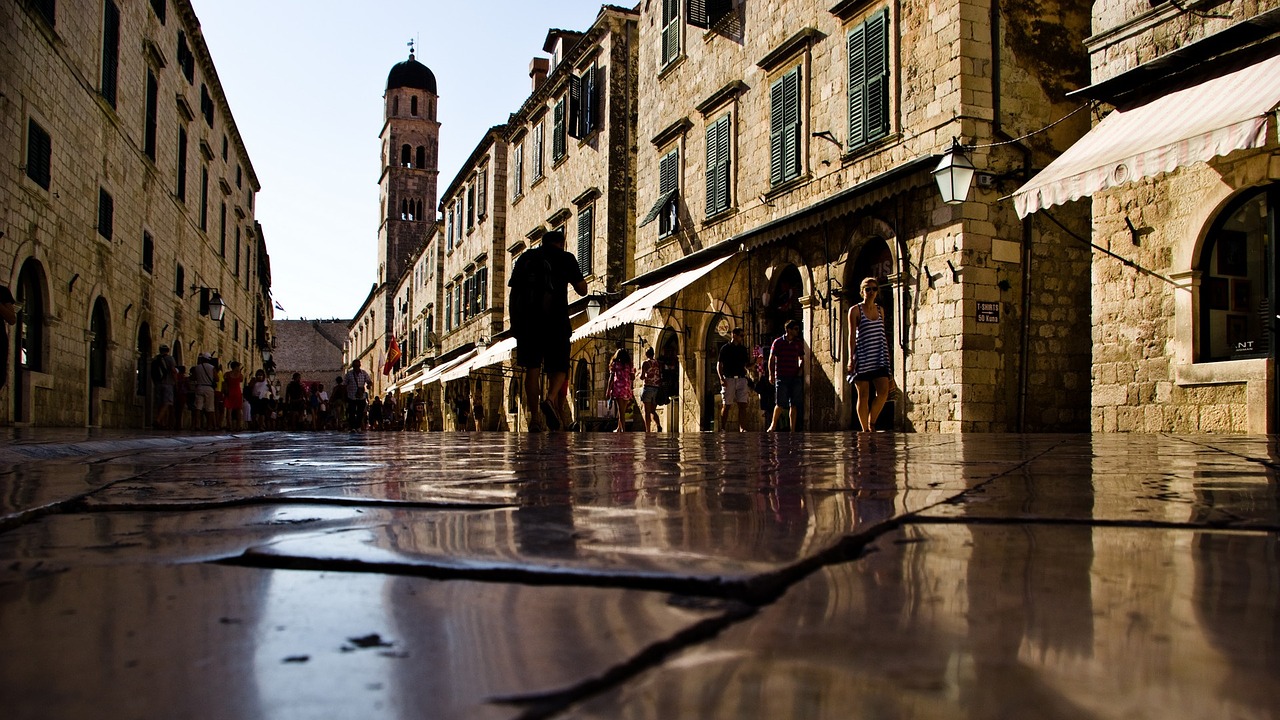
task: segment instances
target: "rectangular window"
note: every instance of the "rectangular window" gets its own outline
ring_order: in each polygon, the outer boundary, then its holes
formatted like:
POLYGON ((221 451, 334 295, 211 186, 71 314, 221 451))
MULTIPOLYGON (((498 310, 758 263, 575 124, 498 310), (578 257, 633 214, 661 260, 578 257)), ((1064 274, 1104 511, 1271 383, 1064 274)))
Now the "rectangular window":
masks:
POLYGON ((219 253, 224 260, 226 256, 226 245, 227 237, 226 228, 227 206, 224 200, 221 205, 220 216, 220 246, 219 253))
POLYGON ((659 221, 659 236, 667 236, 678 230, 677 199, 679 184, 679 149, 674 149, 662 158, 660 162, 660 194, 668 198, 660 212, 659 221))
POLYGON ((201 88, 201 112, 205 120, 208 127, 212 128, 214 123, 214 103, 206 85, 202 83, 201 88))
POLYGON ((469 232, 474 228, 475 222, 475 188, 474 184, 467 185, 466 201, 467 223, 467 228, 469 232))
POLYGON ((597 66, 593 64, 581 77, 570 77, 569 106, 569 136, 578 139, 586 138, 596 127, 597 123, 596 116, 598 104, 597 73, 597 66))
POLYGON ((184 268, 181 264, 177 264, 175 274, 175 284, 174 288, 175 294, 179 297, 183 297, 185 293, 185 272, 184 268))
POLYGON ((771 85, 771 135, 770 139, 771 159, 771 184, 778 185, 799 177, 801 170, 800 154, 801 140, 800 75, 801 67, 797 66, 771 85))
POLYGON ((478 217, 482 219, 487 215, 487 188, 488 184, 487 177, 488 166, 481 168, 478 180, 479 184, 477 195, 478 217))
POLYGON ((51 136, 33 119, 29 119, 28 126, 26 169, 27 176, 45 190, 49 190, 51 182, 51 136))
POLYGON ((446 230, 446 252, 451 252, 454 246, 454 218, 452 210, 450 209, 446 211, 446 230))
POLYGON ((523 193, 523 142, 516 146, 514 156, 512 167, 512 181, 513 185, 512 198, 517 200, 523 193))
POLYGON ((848 39, 848 123, 848 149, 854 149, 887 136, 889 131, 889 71, 888 8, 879 11, 849 32, 848 39))
POLYGON ((552 159, 553 163, 557 163, 564 157, 566 150, 566 99, 562 97, 554 106, 553 117, 552 159))
POLYGON ((31 5, 36 11, 47 23, 51 28, 55 27, 56 13, 56 0, 32 0, 31 5))
POLYGON ((236 176, 235 180, 237 188, 242 188, 242 177, 243 173, 241 165, 237 165, 236 170, 236 176))
POLYGON ((100 236, 107 240, 111 240, 113 236, 113 229, 114 207, 113 198, 105 189, 100 187, 98 207, 98 219, 97 230, 100 236))
POLYGON ((228 139, 225 133, 222 137, 222 144, 221 155, 224 162, 228 160, 228 139))
POLYGON ((161 24, 163 26, 166 22, 166 8, 167 10, 166 0, 150 0, 150 4, 155 15, 161 24))
POLYGON ((158 83, 154 73, 148 68, 146 78, 145 122, 144 131, 144 152, 154 163, 157 158, 157 133, 158 111, 158 83))
POLYGON ((203 166, 201 170, 201 188, 199 220, 199 226, 202 231, 207 231, 208 201, 208 170, 207 166, 203 166))
POLYGON ((719 22, 733 10, 733 0, 689 0, 688 9, 688 24, 705 29, 710 29, 717 26, 719 22))
POLYGON ((544 138, 543 139, 544 127, 544 122, 541 118, 535 126, 533 130, 532 161, 532 177, 535 182, 543 176, 544 138))
POLYGON ((194 56, 189 47, 186 36, 185 31, 179 31, 177 37, 177 62, 189 84, 194 82, 194 56))
POLYGON ((726 114, 708 126, 706 134, 707 154, 706 164, 706 214, 709 218, 730 208, 729 190, 730 178, 730 114, 726 114))
POLYGON ((680 0, 662 0, 663 6, 662 22, 663 26, 661 45, 661 63, 664 67, 680 56, 680 0))
POLYGON ((451 331, 453 327, 453 290, 452 285, 446 287, 445 298, 445 314, 444 316, 446 332, 451 331))
POLYGON ((180 128, 179 131, 177 161, 177 186, 176 193, 179 200, 185 203, 186 199, 187 161, 187 151, 188 137, 185 128, 180 128))
POLYGON ((578 230, 577 258, 580 272, 586 277, 592 274, 593 245, 594 233, 593 215, 594 205, 588 205, 579 210, 577 232, 578 230))
POLYGON ((152 273, 154 265, 154 241, 150 233, 144 231, 143 235, 142 250, 142 268, 148 273, 152 273))
POLYGON ((477 272, 477 279, 478 311, 484 311, 488 309, 488 271, 487 266, 480 268, 477 272))
POLYGON ((102 96, 114 109, 117 105, 117 80, 119 53, 120 29, 120 14, 118 8, 113 0, 104 0, 104 6, 102 36, 102 58, 100 91, 102 96))
POLYGON ((239 275, 240 264, 241 260, 241 229, 237 225, 235 234, 233 274, 237 276, 239 275))

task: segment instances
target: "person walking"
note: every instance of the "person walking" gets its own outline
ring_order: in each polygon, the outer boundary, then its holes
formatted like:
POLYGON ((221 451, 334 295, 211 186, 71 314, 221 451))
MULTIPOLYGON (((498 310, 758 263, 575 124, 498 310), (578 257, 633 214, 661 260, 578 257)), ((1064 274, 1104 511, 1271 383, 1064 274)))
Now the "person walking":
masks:
POLYGON ((227 429, 234 431, 241 430, 244 378, 239 361, 231 361, 229 371, 223 375, 223 403, 228 420, 227 429))
POLYGON ((717 369, 722 388, 722 405, 720 421, 720 431, 727 431, 731 409, 736 405, 738 409, 738 429, 742 432, 746 432, 745 421, 749 397, 746 367, 750 359, 750 354, 744 343, 744 331, 741 327, 733 329, 730 341, 721 347, 718 358, 717 369))
POLYGON ((517 341, 517 364, 525 370, 524 385, 530 431, 559 430, 563 423, 553 403, 542 400, 541 376, 545 369, 548 381, 547 398, 556 398, 564 386, 569 368, 571 326, 568 314, 567 288, 571 285, 580 296, 587 295, 587 284, 573 255, 565 251, 565 236, 561 230, 553 230, 543 235, 539 246, 523 253, 516 259, 508 285, 510 290, 511 325, 517 341))
POLYGON ((634 402, 634 389, 635 371, 630 354, 625 347, 620 347, 614 354, 609 366, 609 375, 607 391, 607 399, 612 403, 617 421, 615 432, 622 432, 626 430, 627 416, 634 402))
POLYGON ((661 391, 662 375, 662 365, 655 357, 655 352, 652 346, 645 349, 645 360, 642 364, 640 373, 643 387, 641 397, 641 402, 643 407, 645 428, 646 432, 650 431, 652 427, 656 426, 658 432, 662 431, 661 423, 656 408, 658 397, 661 391))
POLYGON ((201 353, 192 369, 191 376, 193 383, 191 390, 194 394, 193 418, 192 423, 193 429, 213 430, 215 422, 214 415, 216 409, 215 405, 214 388, 216 380, 216 369, 208 354, 201 353))
POLYGON ((889 350, 882 309, 875 302, 879 285, 876 278, 868 277, 860 283, 862 301, 848 310, 848 325, 852 330, 848 345, 848 378, 855 389, 857 397, 857 416, 862 432, 874 432, 876 422, 892 390, 893 384, 889 366, 889 350))
POLYGON ((352 362, 351 368, 346 374, 343 382, 346 391, 348 424, 348 430, 358 430, 363 429, 368 391, 372 389, 373 385, 372 379, 368 372, 362 369, 361 360, 357 359, 352 362))
POLYGON ((774 340, 771 346, 769 365, 769 373, 775 389, 775 403, 772 420, 767 432, 775 432, 779 430, 780 422, 785 412, 788 416, 790 432, 796 431, 799 418, 799 410, 803 403, 804 382, 803 371, 805 345, 801 335, 801 322, 793 319, 785 324, 785 334, 774 340))
POLYGON ((175 374, 177 365, 170 353, 170 348, 166 345, 161 345, 157 355, 152 359, 150 367, 150 374, 155 394, 156 412, 154 423, 157 428, 172 429, 172 411, 174 400, 174 390, 175 374))

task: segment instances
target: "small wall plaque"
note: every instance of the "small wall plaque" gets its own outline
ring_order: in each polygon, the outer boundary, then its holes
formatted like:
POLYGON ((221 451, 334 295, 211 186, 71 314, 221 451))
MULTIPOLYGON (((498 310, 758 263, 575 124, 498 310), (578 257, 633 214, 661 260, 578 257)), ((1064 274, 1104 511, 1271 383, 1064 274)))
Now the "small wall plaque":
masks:
POLYGON ((998 324, 1000 321, 1000 302, 977 302, 977 322, 982 323, 993 323, 998 324))

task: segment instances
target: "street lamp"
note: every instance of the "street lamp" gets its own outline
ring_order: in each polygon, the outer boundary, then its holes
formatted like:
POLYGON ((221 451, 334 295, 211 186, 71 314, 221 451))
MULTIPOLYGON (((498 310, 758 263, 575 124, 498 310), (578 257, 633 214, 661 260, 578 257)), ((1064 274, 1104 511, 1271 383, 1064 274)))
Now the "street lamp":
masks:
POLYGON ((600 297, 593 295, 588 298, 588 301, 586 307, 586 316, 588 321, 592 321, 598 317, 602 308, 600 297))
POLYGON ((226 305, 218 289, 202 286, 197 286, 193 285, 192 288, 193 293, 197 288, 200 292, 200 305, 199 310, 200 314, 209 316, 212 321, 217 322, 221 322, 225 315, 226 309, 226 305))
POLYGON ((944 204, 960 204, 966 201, 976 168, 965 154, 964 147, 953 137, 953 144, 933 172, 944 204))

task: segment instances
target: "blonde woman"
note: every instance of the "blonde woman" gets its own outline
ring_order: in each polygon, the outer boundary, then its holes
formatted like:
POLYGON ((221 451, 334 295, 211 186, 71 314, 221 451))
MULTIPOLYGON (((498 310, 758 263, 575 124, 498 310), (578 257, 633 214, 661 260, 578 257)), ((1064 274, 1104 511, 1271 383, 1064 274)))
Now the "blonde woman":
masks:
POLYGON ((849 341, 847 370, 857 395, 857 416, 863 432, 873 432, 876 421, 886 402, 893 386, 889 363, 889 349, 883 314, 879 305, 875 302, 878 292, 879 284, 876 278, 868 277, 860 283, 862 302, 855 305, 848 311, 848 325, 851 329, 849 341))

